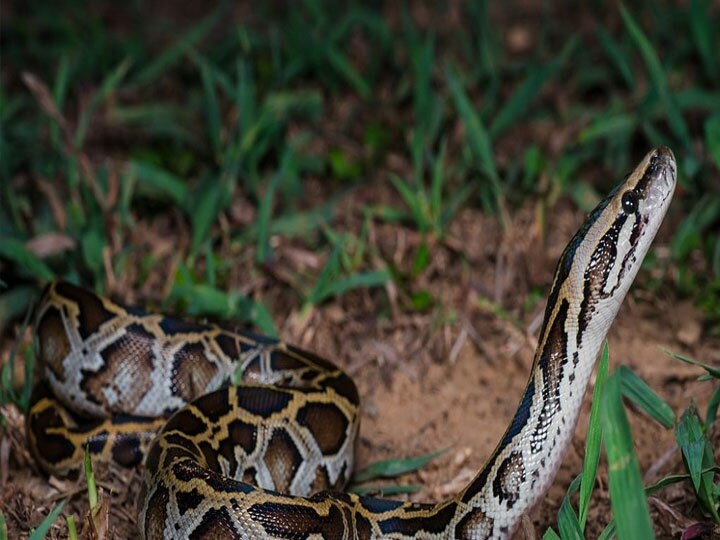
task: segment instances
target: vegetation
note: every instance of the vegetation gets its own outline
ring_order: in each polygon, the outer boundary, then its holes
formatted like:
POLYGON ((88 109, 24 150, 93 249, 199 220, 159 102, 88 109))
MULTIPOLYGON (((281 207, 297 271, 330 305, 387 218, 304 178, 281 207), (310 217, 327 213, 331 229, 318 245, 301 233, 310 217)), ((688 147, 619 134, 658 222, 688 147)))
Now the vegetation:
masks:
MULTIPOLYGON (((272 293, 239 284, 238 267, 246 280, 269 275, 295 298, 303 320, 329 299, 360 290, 373 291, 386 319, 393 306, 383 291, 399 289, 402 310, 424 314, 438 301, 419 277, 432 261, 434 246, 449 242, 448 229, 461 208, 472 207, 497 216, 502 232, 510 230, 513 212, 529 200, 538 207, 542 231, 557 201, 568 197, 584 212, 653 145, 670 145, 678 161, 680 183, 669 220, 674 234, 668 253, 655 251, 646 259, 647 287, 656 292, 671 283, 677 295, 692 298, 707 313, 708 333, 720 336, 720 76, 720 11, 708 0, 692 0, 682 4, 639 2, 609 8, 603 2, 575 9, 543 6, 525 27, 515 25, 511 13, 484 1, 439 8, 303 0, 279 16, 265 2, 250 9, 228 3, 201 14, 199 4, 169 21, 138 1, 122 7, 69 0, 50 6, 14 6, 3 18, 3 67, 0 88, 0 329, 13 336, 46 281, 58 276, 112 293, 143 290, 143 299, 189 315, 241 321, 277 335, 272 293), (421 237, 409 269, 382 254, 371 237, 377 223, 411 227, 421 237), (277 242, 294 239, 321 258, 301 271, 286 271, 276 256, 277 242), (388 196, 355 204, 351 224, 344 214, 360 186, 369 184, 388 196)), ((561 539, 582 537, 600 451, 601 430, 610 464, 632 455, 632 443, 619 396, 626 395, 667 428, 674 425, 688 474, 646 489, 689 478, 704 516, 719 524, 717 469, 706 433, 715 420, 720 394, 716 391, 703 419, 692 406, 678 420, 630 371, 617 370, 607 378, 602 399, 596 399, 584 473, 569 489, 581 493, 577 514, 568 494, 557 523, 561 539)), ((647 534, 647 506, 635 463, 629 457, 628 476, 609 478, 615 522, 603 537, 640 538, 647 534)), ((28 407, 33 353, 18 340, 1 366, 0 403, 28 407), (22 387, 12 383, 17 361, 27 373, 22 387)), ((48 527, 63 511, 61 502, 48 518, 48 527)), ((704 365, 709 377, 719 378, 716 369, 704 365)), ((0 512, 0 539, 6 523, 0 512)))

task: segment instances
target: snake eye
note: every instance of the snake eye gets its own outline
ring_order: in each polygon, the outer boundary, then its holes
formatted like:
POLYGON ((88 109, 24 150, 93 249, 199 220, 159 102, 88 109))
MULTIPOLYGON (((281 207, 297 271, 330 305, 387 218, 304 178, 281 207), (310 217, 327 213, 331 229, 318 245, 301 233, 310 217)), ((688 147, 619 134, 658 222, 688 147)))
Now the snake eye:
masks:
POLYGON ((638 208, 638 196, 634 191, 630 190, 625 192, 622 196, 622 206, 625 213, 628 214, 635 213, 638 208))

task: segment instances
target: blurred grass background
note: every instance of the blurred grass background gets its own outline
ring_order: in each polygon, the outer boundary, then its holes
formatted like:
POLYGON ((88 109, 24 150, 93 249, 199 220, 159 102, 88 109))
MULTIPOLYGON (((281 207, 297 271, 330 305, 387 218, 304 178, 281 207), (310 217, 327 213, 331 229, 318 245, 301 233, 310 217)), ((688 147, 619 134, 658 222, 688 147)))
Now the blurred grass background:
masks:
MULTIPOLYGON (((524 201, 542 199, 549 210, 560 197, 570 197, 585 211, 654 144, 673 147, 680 166, 680 186, 671 212, 677 227, 668 257, 649 257, 647 265, 663 265, 656 286, 670 281, 680 295, 695 296, 717 331, 720 318, 720 181, 720 68, 719 7, 706 0, 677 3, 634 2, 626 5, 520 2, 499 6, 485 2, 389 3, 304 1, 295 3, 222 3, 210 10, 199 5, 87 2, 68 0, 57 3, 13 4, 5 8, 2 31, 0 255, 2 259, 1 326, 23 315, 45 279, 61 276, 103 288, 125 276, 125 289, 142 283, 161 266, 170 271, 163 291, 190 312, 245 319, 273 332, 268 310, 240 292, 223 294, 233 262, 223 258, 228 253, 250 253, 259 272, 273 262, 273 236, 301 236, 313 249, 330 254, 325 268, 296 287, 302 302, 310 306, 353 287, 372 287, 393 279, 392 269, 373 262, 360 232, 349 243, 346 233, 333 230, 334 209, 363 182, 390 182, 399 196, 389 202, 365 205, 368 219, 409 222, 429 238, 441 238, 460 205, 471 205, 496 214, 505 226, 510 212, 524 201), (132 237, 139 216, 165 216, 170 222, 168 234, 184 238, 173 246, 173 264, 168 269, 154 252, 139 250, 132 237), (319 195, 305 192, 309 180, 321 185, 319 195)), ((421 269, 428 252, 420 249, 416 263, 421 269)))

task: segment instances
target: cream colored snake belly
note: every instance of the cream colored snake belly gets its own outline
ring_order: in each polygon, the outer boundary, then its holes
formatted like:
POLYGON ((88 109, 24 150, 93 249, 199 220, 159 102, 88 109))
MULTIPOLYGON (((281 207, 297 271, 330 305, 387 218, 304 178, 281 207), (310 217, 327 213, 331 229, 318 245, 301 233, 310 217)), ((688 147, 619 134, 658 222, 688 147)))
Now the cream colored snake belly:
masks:
POLYGON ((299 539, 497 539, 510 537, 523 515, 541 498, 551 482, 572 435, 585 389, 602 343, 670 203, 675 184, 675 162, 670 150, 663 147, 650 151, 634 171, 597 206, 568 245, 558 263, 528 384, 507 430, 482 469, 464 489, 441 504, 416 504, 341 493, 353 468, 353 443, 358 430, 359 400, 354 383, 330 362, 281 342, 234 329, 192 323, 124 307, 63 281, 49 285, 37 310, 36 331, 44 381, 36 388, 27 420, 29 443, 39 464, 47 471, 63 472, 77 465, 86 446, 95 457, 131 465, 143 462, 144 486, 137 524, 144 538, 299 539))

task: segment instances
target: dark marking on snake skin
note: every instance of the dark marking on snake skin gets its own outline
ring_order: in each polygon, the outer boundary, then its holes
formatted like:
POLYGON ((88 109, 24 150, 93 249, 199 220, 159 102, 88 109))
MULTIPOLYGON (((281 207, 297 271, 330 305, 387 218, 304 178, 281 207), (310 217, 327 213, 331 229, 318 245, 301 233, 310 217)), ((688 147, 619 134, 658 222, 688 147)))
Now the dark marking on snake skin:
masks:
POLYGON ((296 417, 297 423, 309 430, 324 455, 335 455, 343 448, 346 438, 349 421, 340 409, 336 405, 320 403, 308 403, 299 410, 296 417))
POLYGON ((299 370, 307 367, 307 363, 297 356, 289 353, 280 349, 275 349, 270 356, 270 366, 273 371, 294 370, 299 370))
POLYGON ((329 475, 327 469, 324 465, 319 465, 315 472, 315 477, 311 483, 310 488, 310 492, 315 493, 327 489, 331 487, 329 475))
POLYGON ((169 431, 177 429, 190 436, 197 436, 206 432, 208 427, 204 419, 195 414, 191 409, 182 409, 172 416, 165 425, 165 431, 169 431))
POLYGON ((538 365, 542 372, 544 383, 542 387, 542 404, 535 430, 531 436, 530 447, 533 454, 541 451, 547 434, 547 430, 554 416, 560 409, 559 405, 560 399, 560 385, 563 375, 564 367, 568 360, 566 355, 567 335, 565 327, 569 309, 569 301, 563 297, 555 313, 555 317, 544 341, 544 345, 537 359, 538 365))
POLYGON ((84 376, 80 386, 87 396, 89 400, 102 405, 111 414, 122 414, 126 411, 135 409, 150 389, 152 385, 150 374, 154 368, 154 355, 152 346, 155 341, 155 337, 138 324, 130 324, 126 330, 126 334, 105 346, 99 353, 103 360, 100 368, 95 371, 83 369, 84 376), (118 398, 115 402, 110 403, 105 394, 105 388, 113 388, 118 398), (115 381, 124 379, 134 381, 125 388, 119 388, 115 381))
POLYGON ((254 449, 257 443, 257 430, 254 425, 246 423, 239 419, 235 419, 228 425, 228 431, 229 437, 226 439, 231 442, 235 446, 239 446, 249 455, 254 449))
POLYGON ((493 494, 501 502, 505 501, 508 509, 512 508, 519 498, 522 484, 525 480, 524 465, 522 454, 516 450, 510 454, 498 467, 496 476, 493 482, 493 494))
POLYGON ((158 419, 151 417, 140 416, 134 415, 126 415, 122 415, 114 416, 108 420, 115 426, 122 426, 128 424, 142 424, 148 426, 155 422, 158 419))
POLYGON ((244 469, 241 480, 244 483, 258 485, 257 475, 257 471, 255 467, 249 467, 246 469, 244 469))
MULTIPOLYGON (((498 454, 496 451, 488 460, 481 471, 475 477, 469 485, 465 489, 461 498, 462 502, 467 504, 482 488, 485 484, 490 472, 494 466, 498 454)), ((497 450, 501 450, 500 446, 497 450)))
POLYGON ((145 536, 147 540, 151 540, 164 538, 164 531, 167 518, 167 505, 170 498, 168 490, 162 486, 158 486, 148 502, 144 523, 145 536))
POLYGON ((508 444, 522 429, 526 424, 530 416, 532 404, 535 392, 535 385, 534 380, 530 379, 522 399, 513 419, 504 436, 500 446, 502 448, 508 444))
POLYGON ((351 378, 346 375, 345 373, 337 371, 337 375, 328 378, 323 381, 323 386, 333 389, 340 396, 345 398, 351 403, 355 405, 359 403, 359 396, 357 388, 351 378))
POLYGON ((303 456, 298 450, 296 444, 286 430, 281 428, 276 428, 268 444, 265 455, 263 459, 270 473, 274 484, 273 489, 282 492, 288 492, 299 467, 302 462, 303 456))
POLYGON ((241 381, 247 384, 262 383, 263 377, 263 360, 261 354, 255 354, 255 356, 244 364, 244 367, 242 371, 241 381))
POLYGON ((65 427, 64 421, 54 408, 48 408, 39 413, 33 413, 28 415, 28 431, 31 432, 34 439, 38 444, 31 445, 42 457, 44 461, 51 463, 58 463, 73 456, 75 449, 71 442, 65 437, 61 435, 49 433, 45 431, 52 427, 65 427))
POLYGON ((336 506, 331 506, 327 516, 321 516, 313 509, 308 507, 272 501, 253 505, 248 510, 251 518, 261 524, 267 535, 290 540, 302 540, 311 535, 321 535, 322 538, 333 539, 343 538, 345 534, 342 511, 336 506))
POLYGON ((196 479, 207 484, 210 489, 222 493, 236 493, 245 494, 257 491, 257 487, 251 485, 246 483, 233 480, 207 468, 203 467, 194 459, 184 459, 180 460, 176 460, 169 465, 168 469, 182 482, 189 482, 196 479))
POLYGON ((404 504, 402 501, 393 500, 370 497, 363 497, 359 500, 361 505, 370 512, 378 514, 395 510, 404 504))
POLYGON ((109 432, 104 430, 95 435, 86 442, 86 446, 88 450, 91 454, 98 454, 102 452, 106 445, 108 440, 109 432))
POLYGON ((462 499, 463 503, 468 503, 480 490, 485 484, 488 476, 494 465, 498 455, 522 429, 526 424, 530 414, 535 391, 535 384, 532 378, 529 382, 516 413, 501 442, 498 446, 496 453, 489 459, 481 472, 475 477, 471 483, 465 490, 462 499))
POLYGON ((340 492, 324 491, 311 496, 309 500, 315 503, 323 503, 327 501, 334 502, 338 502, 350 506, 354 505, 354 501, 350 494, 344 492, 340 492))
POLYGON ((370 540, 372 533, 372 526, 369 520, 365 517, 359 514, 355 513, 354 516, 355 520, 354 521, 355 525, 356 537, 359 540, 370 540))
POLYGON ((241 355, 241 349, 237 337, 233 337, 231 334, 221 333, 214 338, 220 350, 230 359, 237 360, 241 355))
POLYGON ((162 457, 162 462, 160 462, 155 466, 155 460, 146 459, 146 468, 151 471, 163 469, 169 469, 175 461, 179 461, 185 459, 197 460, 201 454, 200 450, 193 449, 187 442, 184 446, 167 448, 164 452, 158 455, 158 457, 162 457))
POLYGON ((180 490, 176 491, 176 497, 178 509, 181 516, 185 514, 189 510, 196 508, 202 503, 205 498, 197 489, 194 488, 189 491, 182 491, 180 490))
POLYGON ((484 538, 489 537, 493 530, 494 524, 494 520, 478 509, 470 511, 460 520, 455 528, 454 538, 484 538))
POLYGON ((627 218, 625 214, 620 214, 598 242, 592 254, 583 280, 584 288, 578 321, 579 328, 578 337, 579 341, 587 328, 590 319, 595 310, 595 303, 604 296, 604 290, 613 267, 617 261, 617 243, 620 232, 627 218))
POLYGON ((185 447, 194 445, 194 441, 188 437, 185 433, 177 430, 169 430, 166 425, 162 431, 162 435, 164 439, 168 444, 172 445, 185 447))
POLYGON ((219 473, 228 474, 236 479, 241 472, 238 469, 246 467, 245 463, 239 463, 236 454, 237 448, 242 448, 246 456, 251 454, 255 448, 256 444, 256 430, 255 426, 245 423, 238 419, 231 422, 228 426, 228 436, 220 438, 217 449, 211 441, 201 441, 199 444, 209 468, 219 473), (219 460, 220 457, 224 458, 229 468, 227 472, 221 467, 219 460))
POLYGON ((213 328, 213 326, 198 323, 177 318, 175 318, 164 316, 160 321, 159 325, 161 329, 166 336, 173 336, 179 334, 203 333, 213 328))
POLYGON ((292 393, 286 390, 257 386, 248 386, 246 387, 236 387, 236 397, 235 397, 238 407, 244 409, 251 414, 259 416, 263 418, 267 418, 276 413, 280 413, 289 405, 292 400, 292 393))
POLYGON ((253 332, 249 330, 236 327, 228 327, 224 326, 222 327, 245 338, 248 342, 252 342, 254 344, 249 348, 254 348, 258 345, 274 345, 279 343, 278 339, 273 337, 253 332))
POLYGON ((137 317, 145 317, 147 316, 147 312, 143 309, 139 307, 135 306, 133 306, 123 305, 123 307, 128 314, 137 317))
POLYGON ((100 297, 84 289, 78 287, 67 282, 59 282, 55 284, 55 289, 58 294, 67 298, 77 303, 81 308, 79 311, 79 326, 78 331, 84 340, 93 334, 107 321, 115 317, 116 315, 106 310, 100 297))
POLYGON ((240 538, 240 532, 234 527, 232 517, 227 509, 222 508, 220 509, 209 509, 205 512, 201 521, 188 537, 189 540, 215 540, 219 538, 240 538))
POLYGON ((133 434, 124 434, 117 437, 115 442, 112 447, 112 455, 114 461, 124 466, 129 467, 136 465, 142 461, 143 456, 140 436, 133 434))
POLYGON ((171 378, 173 391, 187 402, 189 402, 205 393, 210 382, 218 372, 218 367, 208 357, 204 345, 200 343, 186 343, 175 355, 173 360, 171 378))
POLYGON ((39 359, 45 366, 51 370, 57 380, 61 382, 65 380, 65 371, 63 365, 64 360, 70 353, 72 348, 66 333, 61 312, 57 308, 50 306, 46 310, 36 325, 36 332, 38 337, 39 349, 39 359))
POLYGON ((656 153, 652 156, 648 165, 641 178, 637 183, 635 187, 635 190, 641 198, 644 198, 648 187, 655 179, 667 169, 671 167, 672 161, 672 153, 667 147, 660 147, 656 153))
POLYGON ((311 351, 307 351, 293 345, 287 344, 286 348, 288 352, 301 357, 318 367, 323 371, 332 372, 337 371, 338 368, 328 360, 319 356, 311 351))
POLYGON ((379 521, 378 526, 383 534, 399 533, 410 536, 422 532, 429 534, 438 534, 444 532, 455 515, 456 508, 456 504, 450 503, 432 513, 431 516, 413 517, 406 516, 400 517, 395 517, 379 521))
POLYGON ((230 400, 235 398, 236 394, 234 388, 224 388, 219 390, 206 394, 194 401, 193 405, 203 413, 209 422, 218 424, 231 408, 230 400))

